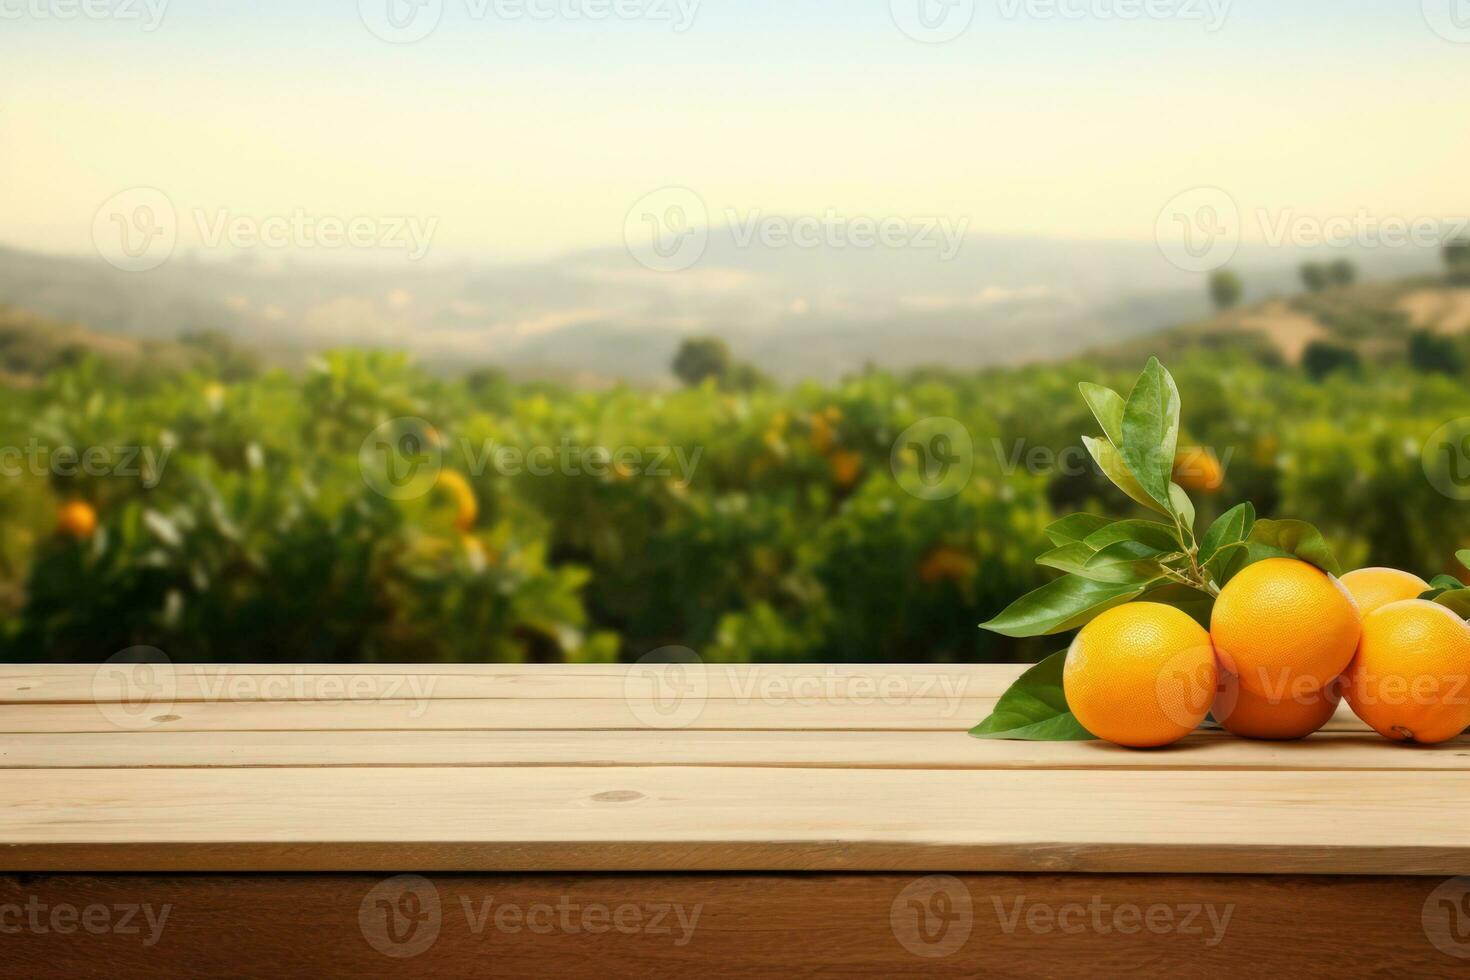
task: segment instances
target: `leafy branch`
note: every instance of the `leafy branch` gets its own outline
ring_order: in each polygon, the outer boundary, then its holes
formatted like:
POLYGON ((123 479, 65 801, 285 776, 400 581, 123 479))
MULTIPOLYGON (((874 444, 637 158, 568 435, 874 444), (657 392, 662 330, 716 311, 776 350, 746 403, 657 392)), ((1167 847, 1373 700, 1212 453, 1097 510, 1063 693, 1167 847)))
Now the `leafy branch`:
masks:
MULTIPOLYGON (((1274 557, 1297 558, 1337 575, 1341 572, 1329 546, 1316 527, 1301 521, 1259 519, 1251 502, 1241 503, 1222 514, 1200 538, 1195 535, 1196 511, 1188 493, 1173 480, 1180 429, 1181 400, 1173 378, 1156 357, 1150 360, 1127 397, 1101 385, 1082 383, 1079 391, 1103 432, 1101 436, 1083 436, 1083 443, 1103 474, 1126 496, 1152 513, 1152 518, 1116 520, 1080 513, 1058 520, 1045 530, 1054 548, 1037 558, 1038 563, 1066 574, 1018 600, 981 627, 1011 637, 1049 636, 1076 630, 1108 610, 1136 600, 1162 603, 1181 609, 1208 628, 1213 602, 1231 578, 1252 563, 1274 557)), ((994 714, 972 732, 979 738, 1051 739, 1079 737, 1061 691, 1060 666, 1066 653, 1059 653, 1026 673, 1002 699, 994 714)), ((1440 593, 1470 608, 1470 589, 1446 590, 1440 593)), ((1470 551, 1461 556, 1470 565, 1470 551)))

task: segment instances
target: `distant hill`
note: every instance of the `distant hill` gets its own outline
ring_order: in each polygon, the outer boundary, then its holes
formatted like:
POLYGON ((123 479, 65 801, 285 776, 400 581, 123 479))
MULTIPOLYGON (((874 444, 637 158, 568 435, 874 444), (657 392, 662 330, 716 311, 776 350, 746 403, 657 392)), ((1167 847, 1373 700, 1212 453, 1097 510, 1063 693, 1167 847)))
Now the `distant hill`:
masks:
POLYGON ((50 371, 88 356, 95 356, 127 370, 182 370, 207 364, 210 356, 202 349, 168 341, 143 340, 95 331, 77 324, 60 322, 31 312, 0 306, 0 383, 21 387, 29 386, 50 371))
MULTIPOLYGON (((146 274, 120 272, 95 257, 64 257, 0 248, 0 302, 110 335, 165 342, 205 330, 259 352, 267 364, 295 365, 312 351, 343 346, 406 349, 427 366, 447 373, 494 365, 517 377, 567 378, 586 385, 617 378, 644 383, 668 382, 671 358, 684 336, 713 333, 726 339, 735 355, 781 381, 811 378, 830 381, 870 364, 896 369, 936 364, 962 370, 1055 360, 1208 317, 1205 276, 1173 268, 1151 243, 1099 242, 971 235, 950 261, 926 250, 771 248, 741 243, 733 232, 716 230, 699 264, 684 272, 662 273, 643 267, 624 249, 594 250, 522 265, 400 263, 388 267, 308 265, 248 252, 226 259, 182 253, 146 274)), ((1287 249, 1241 249, 1234 264, 1246 281, 1248 299, 1296 291, 1298 253, 1287 249)), ((1382 279, 1429 273, 1439 260, 1427 252, 1357 257, 1365 275, 1382 279)))
POLYGON ((1353 351, 1363 360, 1404 357, 1413 333, 1420 331, 1447 337, 1470 336, 1470 288, 1452 285, 1436 279, 1419 277, 1385 282, 1371 282, 1260 301, 1139 340, 1102 346, 1093 350, 1094 355, 1128 364, 1152 353, 1165 357, 1182 350, 1199 348, 1243 351, 1263 359, 1273 359, 1297 365, 1310 345, 1317 343, 1353 351))

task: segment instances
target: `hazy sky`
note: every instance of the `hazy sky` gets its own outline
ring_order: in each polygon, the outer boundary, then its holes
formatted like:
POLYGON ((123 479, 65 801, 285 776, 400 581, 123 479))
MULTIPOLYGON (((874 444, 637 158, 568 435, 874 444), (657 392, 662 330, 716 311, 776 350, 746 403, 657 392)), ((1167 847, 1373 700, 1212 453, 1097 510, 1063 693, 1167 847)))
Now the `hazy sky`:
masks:
POLYGON ((1406 217, 1469 212, 1470 9, 1460 33, 1436 11, 1456 1, 1394 0, 1058 0, 977 0, 972 26, 945 44, 921 43, 902 31, 887 0, 581 0, 639 16, 591 20, 576 0, 444 0, 436 29, 415 43, 389 44, 372 33, 386 0, 172 0, 137 0, 0 0, 0 242, 57 251, 89 251, 94 217, 107 199, 137 185, 161 189, 176 207, 205 215, 411 216, 435 220, 434 255, 518 258, 620 243, 630 206, 666 184, 695 189, 714 214, 964 215, 977 232, 1148 239, 1167 200, 1199 184, 1224 187, 1244 206, 1326 215, 1368 212, 1406 217), (1121 19, 1118 5, 1143 4, 1173 16, 1121 19), (117 16, 64 19, 81 2, 117 16))

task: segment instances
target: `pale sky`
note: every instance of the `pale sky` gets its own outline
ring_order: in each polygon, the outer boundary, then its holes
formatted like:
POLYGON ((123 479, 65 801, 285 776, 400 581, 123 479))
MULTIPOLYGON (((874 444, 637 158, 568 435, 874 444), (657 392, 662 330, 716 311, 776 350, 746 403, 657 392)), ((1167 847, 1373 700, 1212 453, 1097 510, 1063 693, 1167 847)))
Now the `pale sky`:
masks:
MULTIPOLYGON (((630 206, 667 184, 692 188, 718 213, 966 216, 974 232, 1147 240, 1166 201, 1200 184, 1226 188, 1242 205, 1326 216, 1363 211, 1405 217, 1470 214, 1469 25, 1459 43, 1434 31, 1417 0, 1148 0, 1183 11, 1178 17, 1120 20, 1116 0, 1060 0, 1080 17, 1053 16, 1046 2, 978 0, 972 26, 946 44, 921 44, 899 29, 887 0, 600 0, 653 13, 641 19, 496 15, 492 0, 444 0, 438 28, 416 43, 389 44, 374 35, 359 12, 387 0, 172 0, 153 30, 144 30, 162 0, 0 0, 0 243, 50 251, 88 252, 97 208, 114 195, 139 185, 161 189, 177 207, 208 214, 404 215, 436 220, 435 255, 522 259, 620 243, 630 206), (79 1, 140 18, 58 19, 79 1), (658 16, 682 4, 694 16, 684 31, 658 16), (1218 30, 1206 23, 1211 5, 1227 4, 1218 30)), ((516 0, 540 10, 578 10, 578 0, 516 0)))

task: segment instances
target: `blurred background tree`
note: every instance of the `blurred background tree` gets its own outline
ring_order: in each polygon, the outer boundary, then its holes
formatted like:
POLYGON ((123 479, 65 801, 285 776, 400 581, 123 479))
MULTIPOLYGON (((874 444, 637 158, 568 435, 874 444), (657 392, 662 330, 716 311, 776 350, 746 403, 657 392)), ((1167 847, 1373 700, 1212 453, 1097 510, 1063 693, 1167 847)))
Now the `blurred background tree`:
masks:
POLYGON ((1243 297, 1244 287, 1241 278, 1234 272, 1227 270, 1218 270, 1211 276, 1209 287, 1211 299, 1216 309, 1222 311, 1234 308, 1243 297))

